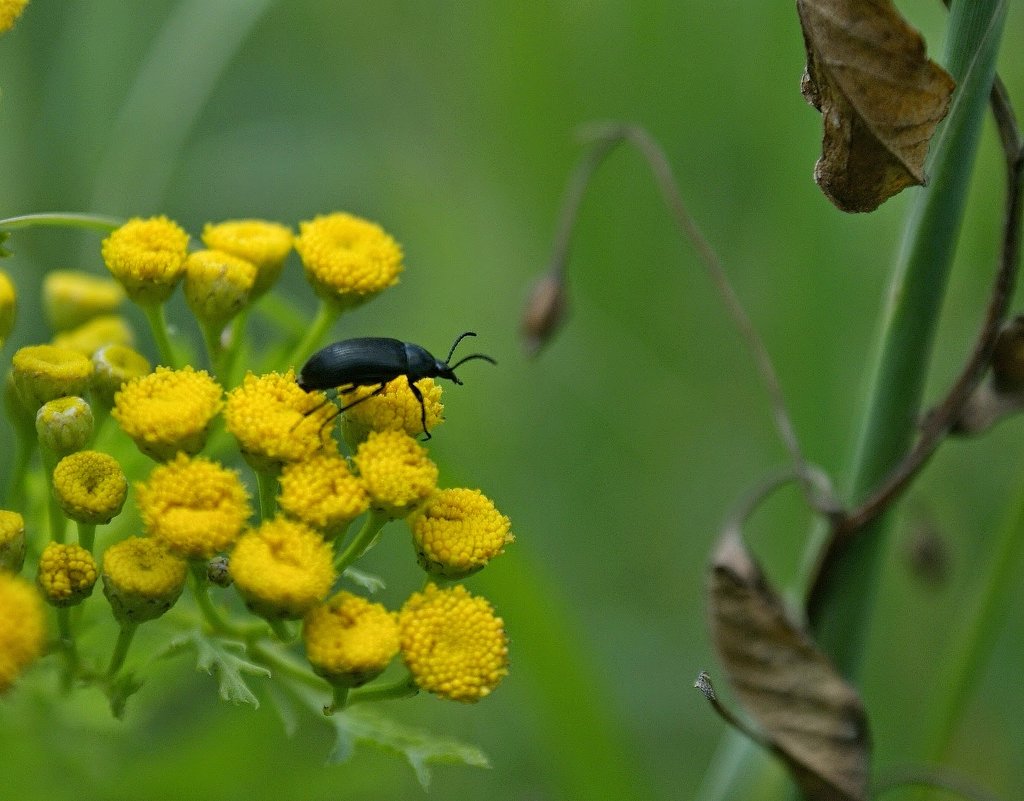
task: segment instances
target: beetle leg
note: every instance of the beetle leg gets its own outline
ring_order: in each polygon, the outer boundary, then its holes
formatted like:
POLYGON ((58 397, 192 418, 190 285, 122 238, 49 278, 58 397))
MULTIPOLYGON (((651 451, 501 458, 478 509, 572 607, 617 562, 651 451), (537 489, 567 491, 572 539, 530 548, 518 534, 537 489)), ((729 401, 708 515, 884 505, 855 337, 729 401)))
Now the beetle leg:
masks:
POLYGON ((339 413, 343 412, 366 400, 383 392, 388 382, 381 382, 373 392, 358 399, 348 404, 339 407, 338 412, 339 413))
POLYGON ((426 415, 424 399, 421 392, 415 384, 411 381, 409 381, 407 376, 408 386, 418 401, 421 408, 421 423, 425 436, 423 440, 424 442, 432 438, 432 436, 426 426, 426 415))

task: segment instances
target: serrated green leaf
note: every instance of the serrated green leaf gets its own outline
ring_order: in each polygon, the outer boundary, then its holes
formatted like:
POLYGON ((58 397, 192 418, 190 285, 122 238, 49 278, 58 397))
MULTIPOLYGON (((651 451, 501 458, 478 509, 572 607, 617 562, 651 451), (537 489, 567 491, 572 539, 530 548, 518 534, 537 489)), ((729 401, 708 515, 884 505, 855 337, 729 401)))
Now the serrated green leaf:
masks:
POLYGON ((244 645, 239 642, 208 636, 201 631, 195 630, 174 639, 158 656, 162 657, 174 655, 193 648, 196 653, 196 669, 216 676, 219 687, 219 694, 222 699, 237 704, 250 704, 255 708, 259 708, 259 700, 246 682, 244 674, 268 678, 272 675, 269 670, 242 657, 238 652, 244 652, 244 645))
POLYGON ((421 786, 427 790, 431 779, 430 764, 461 764, 474 767, 490 768, 490 761, 478 747, 461 742, 452 738, 439 736, 429 732, 404 725, 368 709, 351 709, 334 714, 329 719, 336 732, 336 739, 329 761, 333 763, 343 762, 350 757, 355 743, 368 743, 399 754, 405 758, 413 769, 421 786))
POLYGON ((386 588, 386 584, 381 577, 352 567, 347 567, 343 573, 343 577, 364 590, 371 594, 378 592, 386 588))

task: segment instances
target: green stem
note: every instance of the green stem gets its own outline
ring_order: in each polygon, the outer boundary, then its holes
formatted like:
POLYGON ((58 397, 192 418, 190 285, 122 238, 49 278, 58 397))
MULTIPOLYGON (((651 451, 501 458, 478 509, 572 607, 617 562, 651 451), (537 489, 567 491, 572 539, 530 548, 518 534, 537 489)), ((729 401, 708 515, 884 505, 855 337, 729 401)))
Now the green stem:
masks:
POLYGON ((70 690, 78 670, 78 657, 77 646, 74 636, 70 616, 70 607, 58 607, 56 611, 57 616, 58 630, 61 645, 65 658, 61 681, 62 688, 66 691, 70 690))
POLYGON ((142 309, 145 314, 160 355, 161 363, 176 369, 180 367, 173 347, 169 337, 164 307, 163 303, 141 304, 142 309))
POLYGON ((274 475, 260 470, 255 471, 258 490, 258 500, 261 523, 270 520, 276 512, 276 501, 279 488, 278 478, 274 475))
POLYGON ((223 385, 228 389, 235 387, 239 382, 241 377, 235 374, 239 355, 245 342, 249 316, 252 310, 251 304, 243 308, 230 324, 231 328, 229 346, 221 351, 221 368, 222 372, 221 379, 223 385))
POLYGON ((116 677, 123 665, 138 626, 138 623, 122 622, 119 633, 106 674, 108 680, 116 677))
POLYGON ((404 676, 391 682, 380 684, 371 684, 348 693, 347 705, 368 702, 398 699, 414 696, 418 693, 419 689, 411 675, 407 671, 404 676))
POLYGON ((8 508, 23 509, 24 505, 25 485, 32 457, 38 442, 34 429, 30 429, 15 422, 14 426, 17 442, 17 453, 9 484, 5 496, 5 503, 8 508))
POLYGON ((330 328, 339 319, 342 309, 321 298, 316 316, 312 324, 307 328, 304 336, 284 363, 285 370, 289 367, 300 367, 321 344, 330 328))
MULTIPOLYGON (((874 369, 869 404, 855 459, 853 494, 862 498, 890 472, 910 446, 916 429, 930 356, 967 195, 983 116, 987 107, 1006 10, 1005 0, 962 0, 953 4, 945 64, 958 83, 949 117, 932 147, 929 187, 920 190, 912 209, 890 292, 883 336, 874 369)), ((858 533, 827 560, 815 592, 813 625, 820 645, 834 658, 841 672, 853 678, 859 673, 879 576, 888 544, 889 517, 884 515, 858 533)))
POLYGON ((340 574, 350 565, 356 561, 371 547, 382 528, 390 519, 386 514, 377 510, 371 510, 366 519, 362 528, 348 545, 335 559, 335 569, 340 574))
POLYGON ((329 715, 344 709, 348 702, 350 687, 332 686, 332 703, 324 709, 324 714, 329 715))
POLYGON ((50 541, 62 544, 66 543, 67 518, 64 513, 54 494, 52 476, 58 460, 55 454, 47 448, 40 446, 40 450, 47 490, 50 536, 50 541))
POLYGON ((201 330, 209 364, 212 372, 222 386, 227 387, 228 378, 226 366, 227 362, 226 351, 222 343, 223 326, 212 324, 206 321, 200 321, 199 326, 201 330))
POLYGON ((209 627, 215 632, 233 634, 237 633, 235 627, 227 621, 221 611, 213 602, 209 594, 209 586, 205 574, 205 562, 191 562, 190 567, 190 579, 193 595, 200 610, 209 627))
POLYGON ((78 544, 83 548, 92 554, 95 538, 96 525, 79 521, 77 524, 78 534, 78 544))
POLYGON ((101 233, 108 233, 119 227, 124 223, 123 219, 108 216, 73 212, 46 212, 21 215, 0 220, 0 229, 14 230, 40 226, 49 226, 75 228, 83 228, 97 231, 101 233))

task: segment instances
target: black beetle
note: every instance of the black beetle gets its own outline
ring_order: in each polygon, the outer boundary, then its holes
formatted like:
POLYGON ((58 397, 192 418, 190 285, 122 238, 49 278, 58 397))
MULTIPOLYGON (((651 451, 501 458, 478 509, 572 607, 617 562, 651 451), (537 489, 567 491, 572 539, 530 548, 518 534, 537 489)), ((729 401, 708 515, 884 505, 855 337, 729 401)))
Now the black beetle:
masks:
POLYGON ((462 358, 454 365, 449 364, 457 346, 466 337, 477 335, 473 332, 464 332, 455 339, 445 360, 439 360, 421 346, 391 338, 369 337, 347 339, 330 344, 312 355, 302 368, 297 379, 298 386, 306 391, 334 389, 345 392, 361 386, 377 386, 371 394, 338 408, 338 414, 383 391, 389 381, 404 375, 421 408, 421 422, 426 440, 432 438, 426 427, 426 411, 423 397, 415 382, 423 378, 444 378, 462 385, 453 370, 471 359, 482 359, 496 365, 492 357, 477 353, 462 358))

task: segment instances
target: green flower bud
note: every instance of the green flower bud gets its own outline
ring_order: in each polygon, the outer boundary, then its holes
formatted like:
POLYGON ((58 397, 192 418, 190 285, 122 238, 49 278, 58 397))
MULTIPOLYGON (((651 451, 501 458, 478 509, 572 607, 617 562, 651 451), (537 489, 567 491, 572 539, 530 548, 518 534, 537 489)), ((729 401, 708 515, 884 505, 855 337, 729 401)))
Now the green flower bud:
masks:
POLYGON ((211 326, 223 326, 235 316, 248 302, 257 276, 256 266, 243 259, 217 250, 203 250, 190 254, 185 265, 185 295, 189 306, 199 321, 211 326))
POLYGON ((152 370, 151 364, 144 356, 128 346, 119 344, 112 344, 102 347, 93 354, 92 359, 94 370, 92 377, 91 386, 95 399, 108 408, 114 405, 114 397, 124 384, 135 378, 149 374, 152 370))
POLYGON ((41 406, 36 415, 36 429, 40 444, 53 453, 62 456, 81 450, 87 446, 93 436, 94 422, 92 410, 85 400, 76 396, 69 396, 50 401, 41 406))

